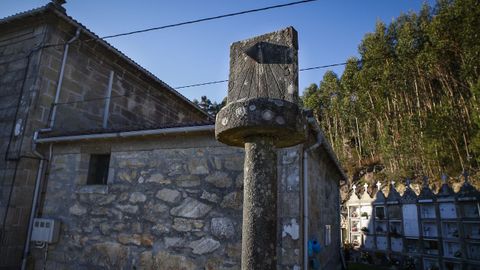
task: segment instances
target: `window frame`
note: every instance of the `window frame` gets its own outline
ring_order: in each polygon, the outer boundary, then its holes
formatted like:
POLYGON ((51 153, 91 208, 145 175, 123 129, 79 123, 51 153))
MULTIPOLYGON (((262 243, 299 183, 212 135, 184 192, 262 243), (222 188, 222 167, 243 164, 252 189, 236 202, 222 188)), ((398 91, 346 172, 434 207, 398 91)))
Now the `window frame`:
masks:
POLYGON ((87 174, 86 185, 91 186, 104 186, 108 184, 109 169, 110 169, 111 153, 103 153, 99 154, 93 153, 89 155, 88 169, 87 174), (99 172, 100 169, 104 172, 99 172), (100 173, 103 176, 99 177, 100 173))

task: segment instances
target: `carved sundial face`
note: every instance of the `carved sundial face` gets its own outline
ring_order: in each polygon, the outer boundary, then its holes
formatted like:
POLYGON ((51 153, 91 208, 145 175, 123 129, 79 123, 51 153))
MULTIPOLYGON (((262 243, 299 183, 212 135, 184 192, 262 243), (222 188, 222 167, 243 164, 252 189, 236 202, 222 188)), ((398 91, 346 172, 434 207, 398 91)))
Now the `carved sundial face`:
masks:
POLYGON ((306 137, 306 125, 305 120, 298 105, 298 57, 297 34, 292 26, 285 29, 246 40, 233 43, 230 50, 230 66, 229 89, 227 103, 216 116, 215 133, 218 140, 225 144, 243 147, 248 138, 257 136, 270 138, 278 148, 292 146, 304 142, 306 137))
POLYGON ((298 99, 298 55, 297 36, 296 31, 290 27, 283 30, 264 35, 251 39, 234 43, 231 47, 230 77, 229 82, 228 102, 233 102, 237 100, 256 98, 269 98, 286 100, 291 102, 296 103, 298 99))

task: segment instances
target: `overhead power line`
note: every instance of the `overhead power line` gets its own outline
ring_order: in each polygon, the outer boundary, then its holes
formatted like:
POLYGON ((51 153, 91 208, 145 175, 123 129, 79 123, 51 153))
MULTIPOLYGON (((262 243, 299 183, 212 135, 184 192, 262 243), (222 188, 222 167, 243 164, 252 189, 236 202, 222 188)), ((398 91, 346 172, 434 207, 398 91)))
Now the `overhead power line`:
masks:
MULTIPOLYGON (((317 1, 319 0, 302 0, 283 4, 281 4, 259 8, 247 10, 204 18, 177 23, 161 26, 144 29, 128 32, 111 35, 85 40, 86 42, 95 40, 115 38, 116 37, 126 36, 146 32, 159 30, 181 26, 191 24, 219 19, 236 16, 263 11, 285 7, 308 3, 317 1)), ((181 86, 174 88, 178 89, 194 87, 228 82, 228 80, 222 80, 218 81, 214 81, 181 86)), ((336 64, 324 66, 311 67, 299 70, 302 71, 317 69, 336 66, 341 65, 346 63, 342 63, 340 64, 336 64)), ((55 44, 42 45, 42 48, 56 47, 57 46, 65 45, 67 43, 59 43, 55 44)))
MULTIPOLYGON (((361 59, 354 61, 345 62, 316 66, 304 68, 299 69, 300 72, 314 70, 323 69, 333 67, 346 65, 349 63, 365 64, 366 63, 381 60, 385 60, 391 57, 382 56, 384 57, 379 57, 367 59, 361 59)), ((114 98, 127 97, 135 93, 132 92, 128 92, 124 94, 108 97, 104 97, 73 101, 65 102, 61 103, 57 103, 57 105, 67 105, 77 103, 90 102, 102 100, 110 98, 114 98)), ((227 80, 223 80, 211 81, 193 84, 174 87, 173 88, 177 90, 179 89, 195 87, 207 85, 219 84, 229 82, 228 78, 227 80)), ((142 92, 147 96, 154 97, 154 96, 144 90, 138 90, 142 92)), ((410 54, 406 54, 401 56, 406 56, 410 54)))
MULTIPOLYGON (((100 37, 87 39, 82 42, 88 42, 97 40, 108 39, 118 37, 131 35, 141 33, 152 31, 160 30, 170 28, 207 21, 242 15, 252 13, 269 10, 279 8, 297 5, 312 2, 319 1, 317 0, 304 0, 300 1, 292 2, 289 3, 270 6, 265 7, 261 8, 247 10, 226 14, 209 17, 187 21, 172 24, 161 26, 143 29, 111 35, 100 37)), ((41 48, 47 48, 60 46, 64 46, 67 42, 61 42, 53 44, 48 44, 38 47, 41 48)))
POLYGON ((195 87, 207 85, 216 84, 228 82, 228 80, 221 80, 217 81, 212 81, 203 83, 199 83, 195 84, 187 85, 176 87, 174 87, 174 89, 178 89, 187 88, 195 87))
MULTIPOLYGON (((300 72, 305 71, 320 69, 322 69, 331 67, 342 66, 347 64, 347 62, 342 62, 344 63, 338 63, 326 65, 312 67, 304 68, 299 69, 300 72)), ((357 62, 362 62, 360 61, 359 61, 357 62)))
POLYGON ((209 17, 198 19, 182 22, 161 26, 144 29, 123 33, 105 36, 99 39, 106 39, 130 35, 147 32, 152 31, 160 30, 170 28, 191 24, 202 22, 231 17, 252 13, 269 10, 279 8, 302 4, 310 2, 318 1, 316 0, 303 0, 289 3, 270 6, 265 7, 261 8, 247 10, 226 14, 209 17))
MULTIPOLYGON (((300 72, 314 70, 322 69, 339 66, 343 66, 348 64, 350 62, 342 62, 340 63, 336 63, 318 66, 304 68, 300 68, 299 71, 300 72)), ((174 89, 178 89, 194 87, 223 83, 228 82, 228 80, 219 80, 217 81, 212 81, 200 83, 193 84, 174 87, 174 89)), ((390 57, 388 57, 382 56, 384 57, 379 57, 367 59, 360 59, 356 61, 354 61, 358 64, 362 64, 367 62, 371 62, 375 61, 388 59, 390 57)), ((411 54, 404 54, 402 55, 396 55, 399 56, 407 56, 411 54)))
MULTIPOLYGON (((74 101, 62 102, 57 103, 56 105, 68 105, 78 103, 92 102, 99 101, 107 99, 111 99, 123 97, 127 97, 133 94, 134 93, 128 92, 126 93, 121 95, 117 95, 109 97, 103 97, 87 99, 74 101)), ((175 89, 190 88, 195 87, 224 83, 228 82, 230 80, 219 80, 217 81, 212 81, 187 85, 176 87, 173 88, 175 89)), ((338 66, 345 65, 348 63, 346 62, 342 63, 338 63, 326 65, 310 67, 306 68, 299 69, 299 71, 305 71, 333 67, 338 66)), ((146 96, 153 97, 152 95, 142 90, 139 91, 143 92, 146 96)), ((360 60, 356 62, 361 62, 360 60)), ((0 110, 2 109, 1 107, 0 110)))
MULTIPOLYGON (((193 84, 174 87, 174 89, 179 89, 195 87, 201 86, 208 85, 223 83, 228 82, 228 80, 219 80, 217 81, 212 81, 200 83, 193 84)), ((342 62, 344 63, 327 64, 329 65, 316 66, 312 67, 304 68, 299 69, 300 72, 312 70, 328 68, 333 67, 346 65, 348 63, 346 62, 342 62)), ((361 62, 360 60, 357 62, 361 62)))

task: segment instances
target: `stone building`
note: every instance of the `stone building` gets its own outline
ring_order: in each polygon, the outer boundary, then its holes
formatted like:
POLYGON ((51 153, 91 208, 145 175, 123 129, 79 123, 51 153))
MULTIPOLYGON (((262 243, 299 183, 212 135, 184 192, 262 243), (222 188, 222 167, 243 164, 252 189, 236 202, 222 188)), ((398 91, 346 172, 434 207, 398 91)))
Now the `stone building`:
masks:
MULTIPOLYGON (((240 264, 243 169, 243 150, 221 144, 215 140, 213 119, 176 91, 66 14, 65 9, 56 1, 39 8, 0 19, 0 152, 6 157, 0 161, 0 269, 17 269, 23 264, 33 268, 63 269, 238 269, 240 264), (61 223, 58 240, 50 242, 29 242, 35 216, 61 223)), ((332 151, 315 122, 310 117, 308 143, 278 151, 278 263, 280 269, 307 269, 306 264, 314 264, 326 269, 340 269, 339 200, 338 180, 345 178, 332 151), (321 250, 309 252, 308 242, 320 244, 321 250)))
POLYGON ((437 193, 430 188, 426 179, 418 195, 407 182, 405 193, 401 196, 392 183, 389 187, 389 191, 387 196, 381 191, 381 184, 377 182, 377 192, 371 197, 366 191, 369 185, 365 185, 363 193, 358 197, 354 186, 352 195, 346 204, 348 209, 347 233, 344 240, 352 244, 355 250, 359 251, 361 256, 354 259, 374 264, 393 265, 409 269, 422 269, 426 270, 435 269, 449 270, 466 269, 480 269, 480 213, 479 209, 480 192, 473 187, 466 179, 458 192, 454 192, 452 188, 445 182, 446 178, 437 193))

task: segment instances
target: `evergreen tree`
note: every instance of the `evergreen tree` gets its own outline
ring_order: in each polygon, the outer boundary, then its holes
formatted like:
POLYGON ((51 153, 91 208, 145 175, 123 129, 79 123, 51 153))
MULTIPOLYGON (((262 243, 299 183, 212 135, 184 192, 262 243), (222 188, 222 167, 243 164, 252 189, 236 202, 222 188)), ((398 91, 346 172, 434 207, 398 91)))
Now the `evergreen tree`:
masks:
POLYGON ((201 97, 200 101, 196 99, 193 99, 193 103, 206 112, 214 118, 215 118, 216 115, 220 110, 226 103, 226 98, 220 103, 214 102, 212 103, 210 99, 207 98, 207 96, 201 96, 201 97))
POLYGON ((438 178, 443 172, 456 177, 464 170, 469 170, 474 177, 478 173, 480 158, 480 41, 480 2, 476 0, 440 0, 434 9, 425 4, 418 13, 402 14, 388 25, 378 21, 374 32, 366 34, 359 47, 360 59, 350 58, 341 77, 330 71, 326 73, 318 85, 312 84, 306 89, 302 98, 304 106, 313 110, 333 148, 354 182, 363 181, 361 176, 374 171, 376 179, 407 178, 420 178, 424 175, 438 178))

